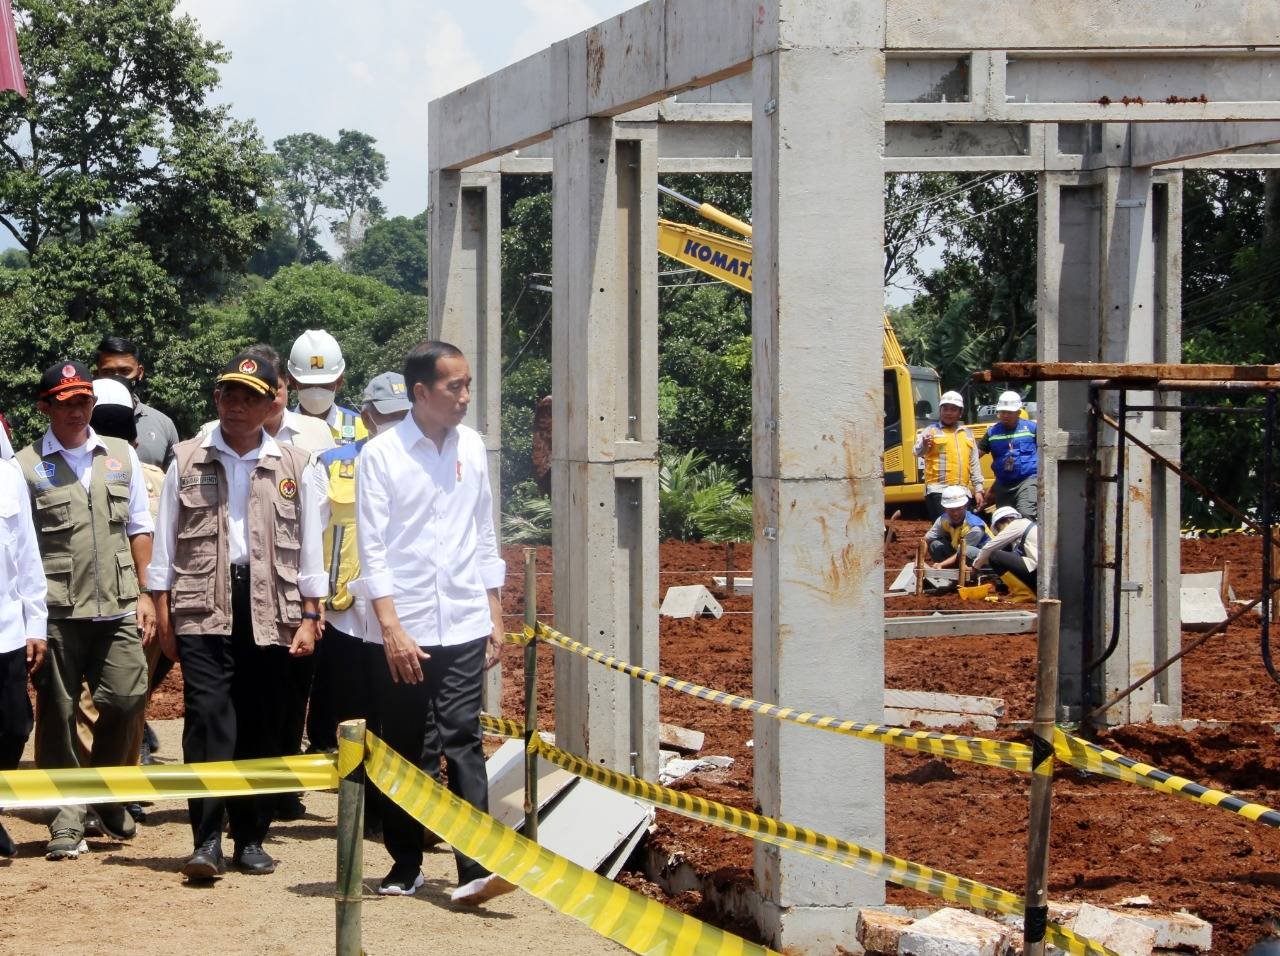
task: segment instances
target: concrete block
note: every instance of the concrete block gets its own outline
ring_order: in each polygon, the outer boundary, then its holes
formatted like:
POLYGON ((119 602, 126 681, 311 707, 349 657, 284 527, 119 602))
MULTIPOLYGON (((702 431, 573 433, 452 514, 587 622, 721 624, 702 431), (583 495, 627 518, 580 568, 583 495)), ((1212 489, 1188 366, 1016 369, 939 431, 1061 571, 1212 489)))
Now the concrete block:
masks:
POLYGON ((1001 956, 1009 951, 1010 930, 996 921, 965 911, 947 908, 938 911, 912 924, 900 937, 899 956, 1001 956))
POLYGON ((1212 924, 1192 914, 1182 911, 1176 913, 1154 912, 1142 908, 1131 912, 1126 912, 1127 916, 1153 929, 1155 933, 1155 948, 1160 949, 1207 952, 1212 949, 1212 924))
POLYGON ((674 618, 693 618, 709 614, 718 619, 723 615, 723 608, 705 587, 697 585, 671 587, 667 591, 659 611, 660 616, 674 618))
POLYGON ((1004 699, 940 693, 885 689, 885 707, 934 711, 962 714, 973 714, 997 717, 1004 716, 1006 708, 1004 699))
POLYGON ((1155 946, 1156 930, 1140 921, 1136 914, 1131 916, 1086 903, 1081 908, 1071 927, 1075 932, 1109 948, 1121 956, 1151 956, 1155 946))
POLYGON ((1032 633, 1036 630, 1037 614, 1029 611, 1006 611, 1002 612, 958 612, 894 617, 885 619, 885 638, 889 640, 925 637, 943 637, 972 635, 1032 633))
POLYGON ((666 723, 659 723, 659 743, 660 747, 683 753, 695 753, 701 750, 704 744, 705 736, 702 732, 666 723))
POLYGON ((1181 587, 1180 592, 1181 623, 1183 628, 1197 630, 1208 629, 1226 621, 1228 616, 1226 609, 1222 601, 1219 589, 1214 587, 1181 587))
POLYGON ((909 726, 916 723, 928 729, 937 729, 967 727, 983 731, 994 731, 999 726, 996 717, 954 712, 906 709, 885 706, 885 721, 889 724, 897 726, 909 726))
POLYGON ((911 926, 913 920, 909 917, 890 913, 875 909, 863 909, 859 911, 856 933, 859 942, 869 956, 898 956, 900 940, 904 931, 911 926))
MULTIPOLYGON (((752 593, 753 587, 753 578, 750 576, 735 576, 733 589, 734 593, 743 594, 748 594, 752 593)), ((727 580, 726 576, 721 575, 712 577, 714 585, 719 588, 726 588, 727 580)))

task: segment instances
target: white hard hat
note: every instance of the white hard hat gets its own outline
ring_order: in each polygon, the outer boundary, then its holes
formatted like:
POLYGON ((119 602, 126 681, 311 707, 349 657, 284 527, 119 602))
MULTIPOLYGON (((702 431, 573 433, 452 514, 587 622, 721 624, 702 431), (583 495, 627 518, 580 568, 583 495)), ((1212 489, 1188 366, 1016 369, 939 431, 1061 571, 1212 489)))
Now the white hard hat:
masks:
POLYGON ((995 511, 991 520, 991 527, 995 527, 1005 520, 1012 519, 1017 519, 1021 517, 1020 513, 1014 508, 1009 506, 1002 506, 995 511))
POLYGON ((941 397, 939 405, 951 405, 963 410, 964 406, 964 400, 960 393, 953 391, 947 391, 941 397))
POLYGON ((293 344, 287 364, 288 372, 301 385, 329 385, 341 377, 345 369, 345 361, 340 347, 334 337, 322 330, 306 330, 293 344))
POLYGON ((944 508, 952 508, 963 507, 967 505, 969 500, 969 492, 965 487, 957 485, 952 485, 944 488, 941 497, 941 503, 944 508))
POLYGON ((1014 391, 1006 391, 1001 394, 998 400, 996 407, 997 412, 1021 412, 1023 408, 1023 402, 1020 395, 1014 391))
POLYGON ((134 408, 132 396, 127 386, 115 378, 108 377, 93 380, 93 389, 97 406, 114 405, 122 406, 130 409, 134 408))

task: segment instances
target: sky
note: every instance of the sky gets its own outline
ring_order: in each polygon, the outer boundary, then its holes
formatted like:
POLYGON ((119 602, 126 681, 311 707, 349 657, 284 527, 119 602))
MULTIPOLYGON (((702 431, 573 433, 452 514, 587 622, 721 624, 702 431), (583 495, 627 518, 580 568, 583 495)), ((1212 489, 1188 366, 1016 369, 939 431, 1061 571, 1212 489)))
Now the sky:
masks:
POLYGON ((380 194, 391 215, 416 215, 427 206, 427 103, 433 99, 638 4, 639 0, 474 0, 464 3, 435 0, 367 0, 360 4, 330 0, 180 0, 178 8, 198 21, 206 38, 222 43, 233 59, 221 68, 222 85, 218 95, 239 118, 254 118, 267 143, 292 133, 313 132, 335 139, 340 129, 356 129, 373 135, 388 161, 389 181, 380 194))

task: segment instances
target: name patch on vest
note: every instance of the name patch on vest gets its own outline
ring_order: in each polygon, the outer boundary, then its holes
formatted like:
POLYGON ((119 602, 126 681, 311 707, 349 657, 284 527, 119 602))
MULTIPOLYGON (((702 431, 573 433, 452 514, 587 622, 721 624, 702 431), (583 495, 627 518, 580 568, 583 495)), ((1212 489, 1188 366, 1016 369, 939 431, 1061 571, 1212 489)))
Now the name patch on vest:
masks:
POLYGON ((298 489, 297 483, 292 478, 285 478, 280 481, 278 487, 279 492, 282 497, 287 500, 292 500, 297 497, 298 489))
POLYGON ((216 474, 214 475, 202 475, 186 476, 181 478, 180 487, 184 488, 196 486, 204 486, 209 485, 216 486, 218 483, 218 478, 216 474))

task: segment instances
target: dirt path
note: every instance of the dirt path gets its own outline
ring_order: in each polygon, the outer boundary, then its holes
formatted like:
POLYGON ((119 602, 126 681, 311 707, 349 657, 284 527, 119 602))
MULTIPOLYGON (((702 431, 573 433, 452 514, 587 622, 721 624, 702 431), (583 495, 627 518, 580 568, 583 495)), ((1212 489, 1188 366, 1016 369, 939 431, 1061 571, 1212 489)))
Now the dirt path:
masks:
MULTIPOLYGON (((280 862, 276 874, 256 878, 232 872, 209 888, 187 886, 177 871, 191 840, 184 803, 154 805, 136 839, 127 844, 90 839, 91 853, 76 860, 49 863, 42 855, 48 832, 43 811, 6 812, 3 821, 20 848, 18 858, 0 863, 0 906, 7 916, 0 924, 0 950, 7 954, 159 954, 211 952, 284 956, 333 952, 336 793, 311 793, 304 798, 309 812, 303 820, 273 826, 266 848, 280 862)), ((451 955, 535 952, 553 940, 558 953, 594 953, 622 950, 523 892, 511 894, 478 911, 453 907, 447 898, 455 879, 453 856, 447 849, 428 852, 423 864, 426 885, 415 898, 379 898, 374 890, 391 863, 380 843, 364 842, 365 899, 362 922, 364 949, 371 954, 407 954, 443 951, 451 955)), ((161 757, 178 762, 180 721, 153 722, 162 739, 161 757)))

